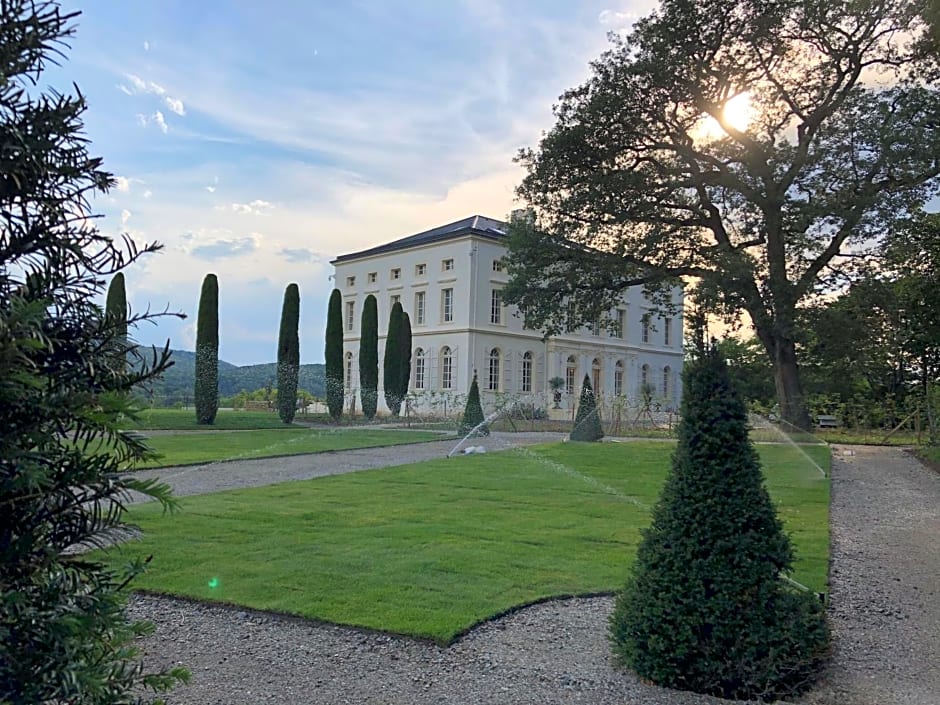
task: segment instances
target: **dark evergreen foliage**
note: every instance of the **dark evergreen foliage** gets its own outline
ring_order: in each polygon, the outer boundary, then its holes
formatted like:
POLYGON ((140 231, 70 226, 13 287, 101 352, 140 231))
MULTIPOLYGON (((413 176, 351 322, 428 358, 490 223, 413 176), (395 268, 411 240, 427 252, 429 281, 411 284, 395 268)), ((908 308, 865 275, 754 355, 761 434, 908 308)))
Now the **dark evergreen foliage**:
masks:
POLYGON ((326 397, 329 414, 333 419, 338 421, 342 415, 344 395, 343 344, 342 297, 339 289, 334 289, 329 299, 327 320, 325 353, 326 397))
POLYGON ((570 441, 596 441, 601 439, 604 435, 593 389, 589 377, 585 375, 583 382, 574 425, 570 434, 570 441))
POLYGON ((376 414, 378 397, 378 321, 377 302, 375 296, 370 294, 366 297, 361 318, 361 332, 359 354, 360 390, 363 414, 367 420, 372 420, 376 414))
POLYGON ((299 310, 300 304, 299 289, 296 283, 290 283, 286 289, 282 309, 279 334, 277 366, 277 407, 280 418, 286 424, 292 423, 297 409, 297 396, 299 373, 299 310))
POLYGON ((474 375, 469 391, 462 420, 457 434, 462 437, 467 435, 476 428, 474 436, 488 436, 490 432, 488 426, 482 422, 486 419, 482 409, 476 371, 474 375))
POLYGON ((173 507, 168 485, 126 474, 134 463, 153 456, 141 437, 120 431, 126 416, 137 417, 130 390, 158 375, 170 365, 168 349, 145 355, 127 341, 127 329, 153 315, 128 317, 115 292, 108 314, 98 303, 105 294, 103 281, 159 247, 155 242, 138 248, 130 241, 117 244, 97 229, 89 204, 115 186, 115 178, 102 169, 102 159, 91 156, 83 125, 86 102, 76 88, 73 94, 45 88, 44 63, 62 64, 78 13, 61 11, 56 3, 37 0, 4 0, 0 5, 0 311, 0 703, 76 703, 100 705, 149 701, 145 691, 164 690, 187 675, 182 668, 159 674, 142 674, 135 638, 151 625, 127 622, 125 587, 144 565, 113 567, 77 551, 128 534, 123 504, 134 490, 173 507))
POLYGON ((210 425, 214 423, 218 408, 218 350, 219 346, 218 319, 218 282, 215 274, 209 273, 203 280, 199 304, 197 323, 194 393, 194 400, 197 423, 210 425))
POLYGON ((399 373, 397 394, 403 403, 406 398, 410 381, 412 356, 412 332, 409 314, 403 310, 401 324, 401 336, 399 342, 400 351, 399 356, 399 373))
POLYGON ((400 393, 403 325, 404 312, 400 303, 396 302, 392 307, 390 314, 383 363, 383 377, 384 397, 386 405, 394 417, 399 414, 403 399, 400 393))
POLYGON ((115 338, 126 340, 128 334, 127 321, 128 313, 126 297, 125 280, 123 272, 118 272, 113 277, 107 291, 106 304, 106 314, 111 317, 114 327, 115 338))
POLYGON ((778 698, 806 690, 828 652, 828 633, 823 606, 813 593, 795 591, 780 575, 790 569, 793 559, 792 549, 764 485, 759 459, 748 437, 746 407, 731 386, 725 362, 714 346, 686 367, 679 440, 671 471, 640 546, 631 578, 618 598, 611 624, 611 638, 617 658, 641 677, 665 686, 730 698, 778 698))

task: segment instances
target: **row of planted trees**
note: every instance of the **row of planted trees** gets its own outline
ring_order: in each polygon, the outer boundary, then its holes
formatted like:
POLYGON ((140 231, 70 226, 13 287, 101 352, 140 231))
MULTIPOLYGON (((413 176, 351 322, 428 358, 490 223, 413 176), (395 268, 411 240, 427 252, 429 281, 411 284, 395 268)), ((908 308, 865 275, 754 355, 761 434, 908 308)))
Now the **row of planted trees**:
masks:
MULTIPOLYGON (((383 377, 384 401, 393 416, 398 416, 407 393, 410 380, 412 335, 410 318, 397 301, 390 312, 383 362, 383 377)), ((342 296, 338 289, 334 289, 329 300, 326 333, 326 395, 329 414, 335 421, 342 417, 347 371, 351 377, 351 370, 344 370, 342 296)), ((365 299, 361 318, 359 352, 359 367, 360 395, 363 414, 368 421, 376 416, 378 405, 378 315, 376 298, 370 294, 365 299)))

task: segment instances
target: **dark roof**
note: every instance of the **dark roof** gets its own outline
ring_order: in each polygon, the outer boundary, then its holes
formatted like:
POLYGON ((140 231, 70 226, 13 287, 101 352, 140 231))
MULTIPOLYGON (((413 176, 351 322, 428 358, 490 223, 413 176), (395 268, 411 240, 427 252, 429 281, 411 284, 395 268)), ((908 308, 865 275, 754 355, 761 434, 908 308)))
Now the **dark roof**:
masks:
POLYGON ((464 219, 362 251, 338 256, 331 264, 357 259, 440 242, 468 235, 477 235, 494 239, 501 239, 507 236, 508 225, 504 222, 478 215, 475 215, 464 219))

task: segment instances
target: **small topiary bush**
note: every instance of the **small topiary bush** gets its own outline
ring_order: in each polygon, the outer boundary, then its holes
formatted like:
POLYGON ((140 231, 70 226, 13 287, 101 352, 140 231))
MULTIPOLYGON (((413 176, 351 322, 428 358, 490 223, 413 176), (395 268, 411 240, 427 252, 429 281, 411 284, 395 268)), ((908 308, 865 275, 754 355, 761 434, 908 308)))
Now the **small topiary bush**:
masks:
MULTIPOLYGON (((462 420, 458 431, 458 435, 465 436, 471 432, 474 428, 483 422, 485 418, 483 412, 480 400, 477 377, 475 372, 468 395, 462 420)), ((488 436, 490 433, 488 426, 484 424, 476 430, 475 435, 480 436, 488 436)))
POLYGON ((813 593, 797 592, 780 577, 792 564, 793 552, 764 485, 758 457, 748 437, 746 408, 731 386, 724 360, 715 349, 705 350, 685 370, 682 420, 671 472, 638 550, 632 576, 617 600, 609 631, 616 657, 637 674, 660 685, 728 698, 771 700, 800 693, 810 685, 828 652, 829 635, 822 604, 813 593))
POLYGON ((586 441, 590 442, 600 440, 604 436, 593 390, 589 377, 585 375, 579 400, 574 426, 569 436, 571 441, 586 441))

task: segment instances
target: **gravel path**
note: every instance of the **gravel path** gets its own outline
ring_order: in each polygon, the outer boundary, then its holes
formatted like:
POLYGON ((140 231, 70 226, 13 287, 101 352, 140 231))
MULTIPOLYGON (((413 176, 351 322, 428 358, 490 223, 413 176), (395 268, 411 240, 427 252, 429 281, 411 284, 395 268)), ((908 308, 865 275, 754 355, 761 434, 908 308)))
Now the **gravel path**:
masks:
MULTIPOLYGON (((157 633, 142 643, 150 667, 184 663, 193 671, 193 683, 172 691, 167 702, 187 705, 244 702, 326 704, 587 703, 630 705, 697 705, 724 701, 650 686, 613 666, 605 634, 612 598, 566 599, 533 606, 481 626, 449 648, 397 637, 244 610, 152 596, 134 596, 130 605, 131 616, 153 620, 157 633)), ((935 584, 940 566, 940 478, 898 450, 870 448, 845 457, 838 448, 833 470, 831 618, 835 636, 835 656, 819 687, 801 701, 806 705, 935 705, 940 704, 940 588, 935 584)), ((183 494, 316 476, 443 456, 451 446, 438 442, 405 447, 326 454, 271 461, 260 482, 258 461, 158 471, 183 494), (209 487, 214 476, 222 484, 209 487)), ((482 442, 490 451, 524 439, 496 436, 482 442)), ((557 440, 535 433, 524 442, 557 440)))

